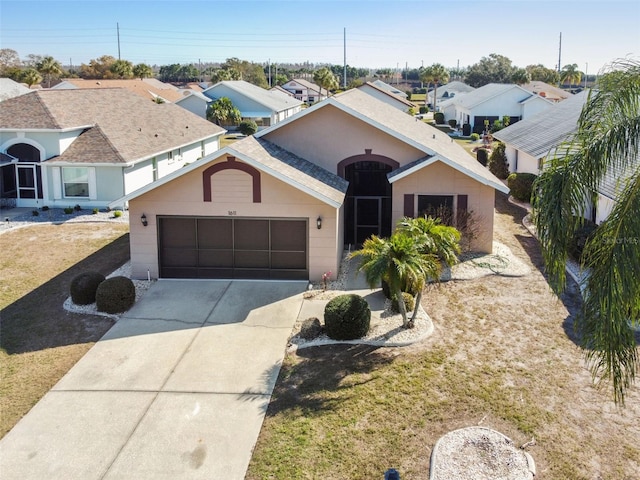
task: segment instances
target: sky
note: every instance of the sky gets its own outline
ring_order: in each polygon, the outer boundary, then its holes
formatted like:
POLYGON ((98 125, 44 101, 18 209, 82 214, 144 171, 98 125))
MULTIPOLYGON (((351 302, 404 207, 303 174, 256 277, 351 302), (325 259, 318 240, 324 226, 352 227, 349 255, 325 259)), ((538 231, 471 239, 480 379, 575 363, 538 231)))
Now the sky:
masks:
POLYGON ((505 0, 498 1, 426 0, 417 1, 391 0, 317 1, 313 0, 247 1, 221 1, 157 0, 151 1, 101 0, 61 1, 0 0, 0 48, 15 49, 23 60, 28 54, 51 55, 63 65, 86 63, 103 55, 109 55, 136 63, 163 65, 175 63, 221 62, 230 57, 261 63, 280 63, 343 64, 346 43, 346 63, 352 66, 367 68, 415 68, 440 63, 447 67, 468 66, 493 53, 507 56, 517 67, 538 64, 557 69, 560 37, 562 32, 561 66, 576 63, 582 72, 596 73, 611 61, 628 56, 640 57, 640 0, 557 0, 553 1, 505 0))

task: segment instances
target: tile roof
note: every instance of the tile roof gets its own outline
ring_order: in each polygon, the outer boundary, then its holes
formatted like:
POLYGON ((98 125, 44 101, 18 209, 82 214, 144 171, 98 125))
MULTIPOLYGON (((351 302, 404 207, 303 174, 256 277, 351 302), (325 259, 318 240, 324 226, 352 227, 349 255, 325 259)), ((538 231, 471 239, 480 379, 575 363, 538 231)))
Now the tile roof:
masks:
POLYGON ((497 132, 492 136, 506 144, 535 158, 540 158, 546 156, 550 150, 566 140, 568 136, 576 130, 577 122, 587 97, 587 91, 572 96, 568 99, 530 117, 515 123, 497 132))
POLYGON ((222 81, 203 91, 207 96, 212 96, 218 98, 215 93, 219 86, 224 86, 236 92, 249 98, 273 111, 278 112, 302 105, 302 102, 292 97, 286 96, 279 92, 267 90, 242 80, 234 81, 222 81))
MULTIPOLYGON (((80 158, 84 158, 84 154, 92 149, 102 146, 104 137, 109 142, 116 155, 109 155, 110 159, 119 158, 118 163, 132 163, 186 145, 222 134, 225 130, 174 104, 156 104, 124 89, 103 89, 38 90, 0 103, 0 130, 75 130, 98 126, 101 134, 84 132, 79 138, 78 152, 83 152, 80 158)), ((65 161, 74 161, 70 155, 65 155, 65 161)))
POLYGON ((85 89, 99 89, 122 88, 127 90, 149 100, 155 100, 158 96, 168 102, 174 102, 182 97, 183 91, 174 86, 152 78, 138 79, 99 79, 101 80, 75 79, 64 79, 58 84, 51 88, 56 89, 68 89, 72 88, 85 89))

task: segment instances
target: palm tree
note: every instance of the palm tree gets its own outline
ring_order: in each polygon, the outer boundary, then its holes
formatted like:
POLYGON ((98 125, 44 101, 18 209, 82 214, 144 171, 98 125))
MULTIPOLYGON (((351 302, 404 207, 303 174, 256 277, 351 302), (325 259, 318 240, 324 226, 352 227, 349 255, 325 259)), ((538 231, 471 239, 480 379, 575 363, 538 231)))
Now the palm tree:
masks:
POLYGON ((611 213, 585 244, 583 257, 589 273, 583 287, 583 311, 576 324, 592 373, 598 384, 611 383, 615 402, 624 404, 625 393, 634 381, 639 365, 636 341, 628 323, 630 319, 636 322, 640 319, 640 206, 640 63, 637 59, 614 62, 609 71, 600 77, 595 89, 590 92, 580 117, 576 134, 546 162, 545 167, 534 186, 534 217, 551 286, 559 295, 566 286, 565 269, 569 240, 583 221, 574 215, 584 210, 585 199, 594 197, 603 178, 611 172, 624 172, 617 201, 611 213))
POLYGON ((52 87, 51 86, 51 78, 53 75, 57 76, 62 74, 62 68, 59 62, 50 56, 45 56, 41 61, 37 63, 36 68, 38 72, 46 76, 48 88, 52 87))
POLYGON ((315 71, 313 75, 313 79, 316 84, 323 88, 327 91, 327 96, 330 96, 330 91, 339 88, 338 80, 329 68, 324 67, 315 71))
POLYGON ((414 325, 408 320, 405 304, 402 298, 402 287, 408 287, 412 289, 422 290, 425 281, 437 261, 436 257, 422 254, 420 250, 420 243, 411 235, 401 232, 396 232, 387 240, 374 235, 364 242, 362 249, 352 252, 351 257, 362 257, 363 260, 358 270, 364 272, 367 283, 372 288, 376 288, 382 280, 387 281, 393 296, 398 299, 398 306, 403 319, 403 328, 410 328, 414 325))
POLYGON ((577 64, 573 64, 569 65, 565 65, 560 73, 560 80, 563 85, 568 82, 569 86, 574 85, 580 84, 582 74, 579 70, 577 64))
POLYGON ((110 67, 110 71, 119 78, 122 79, 127 78, 131 78, 134 74, 133 69, 133 65, 130 61, 124 60, 116 60, 110 67))
POLYGON ((142 80, 153 76, 153 71, 152 67, 144 63, 140 63, 133 67, 133 74, 136 78, 140 78, 142 80))
POLYGON ((228 97, 221 97, 221 98, 210 104, 207 110, 207 120, 215 123, 218 125, 227 124, 238 124, 241 120, 241 112, 236 108, 228 97))
POLYGON ((30 89, 34 85, 39 83, 43 80, 41 75, 37 70, 33 68, 28 69, 24 70, 21 76, 22 81, 26 83, 30 89))
POLYGON ((437 63, 425 68, 420 75, 420 80, 426 84, 434 83, 433 111, 436 112, 437 92, 437 88, 438 84, 442 83, 444 84, 449 82, 449 72, 442 64, 437 63))
MULTIPOLYGON (((461 249, 460 244, 461 234, 456 228, 441 224, 441 220, 430 217, 422 217, 416 218, 404 217, 398 222, 397 231, 404 231, 414 238, 419 246, 420 253, 432 260, 428 265, 427 280, 439 283, 443 264, 451 266, 457 263, 461 249)), ((422 288, 417 293, 414 310, 411 322, 415 320, 421 300, 422 288)))

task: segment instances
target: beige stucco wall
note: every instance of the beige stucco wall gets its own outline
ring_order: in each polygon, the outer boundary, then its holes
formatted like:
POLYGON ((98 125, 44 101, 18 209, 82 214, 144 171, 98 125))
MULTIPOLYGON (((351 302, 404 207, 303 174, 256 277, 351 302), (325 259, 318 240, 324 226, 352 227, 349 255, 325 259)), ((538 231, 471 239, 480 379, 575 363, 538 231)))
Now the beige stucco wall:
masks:
POLYGON ((238 170, 224 170, 212 176, 212 202, 203 202, 202 172, 211 165, 227 159, 219 158, 176 179, 130 201, 131 254, 132 274, 134 278, 147 278, 147 269, 153 279, 159 277, 157 216, 168 215, 250 218, 266 217, 308 219, 308 262, 311 281, 318 282, 325 271, 337 272, 342 252, 338 230, 340 223, 339 210, 324 203, 269 175, 261 173, 261 203, 253 203, 248 191, 251 180, 249 175, 238 170), (148 226, 144 227, 139 220, 143 212, 147 216, 148 226), (322 216, 322 229, 316 229, 316 218, 322 216), (233 188, 220 189, 225 184, 233 188))
POLYGON ((435 163, 420 170, 411 175, 393 183, 392 217, 394 226, 404 215, 404 194, 423 195, 468 195, 468 204, 467 209, 472 212, 478 227, 477 237, 470 247, 475 251, 492 253, 495 192, 493 188, 483 185, 458 171, 440 162, 435 163))
POLYGON ((321 166, 332 173, 337 173, 337 163, 351 156, 364 154, 366 149, 372 149, 372 153, 388 157, 398 161, 401 166, 424 156, 423 152, 361 121, 357 121, 352 117, 331 105, 319 109, 262 137, 289 151, 321 166))

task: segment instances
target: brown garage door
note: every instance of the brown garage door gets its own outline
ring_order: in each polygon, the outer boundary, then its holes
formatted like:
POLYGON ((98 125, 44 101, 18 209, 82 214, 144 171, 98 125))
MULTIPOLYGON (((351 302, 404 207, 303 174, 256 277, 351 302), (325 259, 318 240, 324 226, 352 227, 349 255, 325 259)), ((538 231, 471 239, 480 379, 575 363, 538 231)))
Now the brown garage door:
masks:
POLYGON ((165 278, 223 278, 278 279, 308 279, 307 254, 307 220, 229 218, 179 217, 159 217, 159 247, 160 277, 165 278))

